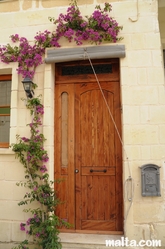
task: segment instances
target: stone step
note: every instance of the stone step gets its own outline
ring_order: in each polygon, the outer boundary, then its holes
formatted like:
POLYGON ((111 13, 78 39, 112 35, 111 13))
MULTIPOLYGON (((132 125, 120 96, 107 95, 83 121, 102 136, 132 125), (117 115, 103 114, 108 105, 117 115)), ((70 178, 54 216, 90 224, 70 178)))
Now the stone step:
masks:
POLYGON ((123 246, 114 247, 116 246, 106 246, 106 240, 121 240, 121 237, 123 237, 123 235, 110 235, 94 234, 90 234, 72 233, 60 233, 59 237, 60 237, 62 244, 62 249, 125 249, 127 248, 123 246))
POLYGON ((126 249, 126 247, 116 247, 110 246, 112 247, 106 247, 105 245, 95 244, 90 244, 74 243, 62 243, 62 249, 126 249))

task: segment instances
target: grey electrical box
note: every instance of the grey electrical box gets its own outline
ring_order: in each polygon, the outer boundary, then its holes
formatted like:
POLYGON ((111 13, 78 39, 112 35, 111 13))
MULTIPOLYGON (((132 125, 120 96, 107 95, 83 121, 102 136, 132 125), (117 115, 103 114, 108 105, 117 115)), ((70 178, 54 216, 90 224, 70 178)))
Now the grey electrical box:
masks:
POLYGON ((147 164, 140 167, 141 169, 141 184, 142 196, 161 196, 160 191, 160 167, 154 164, 147 164))

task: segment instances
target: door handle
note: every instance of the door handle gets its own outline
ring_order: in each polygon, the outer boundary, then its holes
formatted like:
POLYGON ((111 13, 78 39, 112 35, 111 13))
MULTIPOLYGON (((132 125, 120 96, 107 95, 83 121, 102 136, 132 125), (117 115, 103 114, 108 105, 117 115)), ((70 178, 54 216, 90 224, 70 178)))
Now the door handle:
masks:
POLYGON ((106 169, 102 170, 96 170, 90 169, 90 171, 91 173, 96 172, 101 172, 106 173, 108 171, 106 169))
POLYGON ((77 169, 75 169, 75 173, 79 173, 79 170, 77 169))

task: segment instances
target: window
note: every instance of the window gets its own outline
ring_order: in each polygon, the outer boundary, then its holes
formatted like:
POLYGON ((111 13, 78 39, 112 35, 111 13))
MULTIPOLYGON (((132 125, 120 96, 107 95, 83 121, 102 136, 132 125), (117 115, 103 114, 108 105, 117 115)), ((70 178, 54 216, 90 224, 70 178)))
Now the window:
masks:
POLYGON ((0 146, 1 148, 5 148, 9 147, 9 141, 10 123, 10 109, 11 91, 11 75, 0 75, 0 146))

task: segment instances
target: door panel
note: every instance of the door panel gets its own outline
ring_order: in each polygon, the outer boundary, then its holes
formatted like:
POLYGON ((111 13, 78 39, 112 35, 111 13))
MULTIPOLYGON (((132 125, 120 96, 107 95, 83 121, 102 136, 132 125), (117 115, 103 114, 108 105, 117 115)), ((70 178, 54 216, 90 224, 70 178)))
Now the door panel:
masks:
MULTIPOLYGON (((101 92, 96 81, 96 83, 82 84, 76 84, 76 98, 78 107, 76 114, 75 138, 76 140, 75 144, 76 156, 78 159, 76 162, 76 167, 79 172, 76 176, 76 228, 82 230, 97 230, 102 231, 117 230, 117 223, 116 221, 118 218, 116 206, 116 183, 117 179, 116 172, 115 149, 116 148, 115 133, 115 128, 101 92)), ((115 82, 101 82, 101 86, 105 98, 111 111, 113 117, 115 120, 115 106, 117 106, 116 100, 117 88, 115 82)))
POLYGON ((57 209, 55 213, 65 220, 70 222, 71 224, 75 224, 75 206, 74 204, 75 200, 74 171, 74 162, 75 158, 74 151, 74 131, 73 127, 74 121, 74 100, 73 96, 74 90, 74 84, 69 84, 71 85, 66 84, 60 85, 56 85, 55 91, 55 151, 54 149, 55 155, 55 165, 54 170, 55 174, 55 178, 59 183, 55 183, 55 189, 60 199, 61 203, 57 209), (67 107, 63 102, 63 93, 68 94, 67 107), (64 111, 67 112, 67 121, 62 119, 64 111), (66 135, 67 132, 67 140, 62 137, 66 135), (67 108, 67 111, 61 109, 63 108, 67 108), (67 155, 67 164, 66 161, 66 153, 67 155), (64 125, 63 122, 67 122, 64 125))
MULTIPOLYGON (((65 66, 65 72, 67 72, 66 68, 69 63, 59 63, 56 67, 55 110, 55 179, 63 178, 63 181, 59 184, 54 185, 58 194, 63 203, 59 207, 56 212, 62 218, 73 224, 73 230, 90 231, 106 231, 122 231, 123 227, 122 216, 122 157, 121 144, 114 125, 114 121, 120 134, 121 132, 120 95, 119 77, 117 76, 118 60, 110 60, 106 63, 111 63, 111 75, 103 74, 99 75, 101 87, 103 91, 103 96, 100 90, 98 84, 91 75, 78 75, 73 77, 69 76, 69 82, 66 74, 62 77, 62 67, 65 66), (67 101, 62 98, 64 92, 67 97, 67 101), (105 102, 106 100, 110 110, 111 116, 105 102)), ((84 67, 89 62, 83 62, 84 67)), ((95 61, 97 65, 102 62, 95 61)), ((72 62, 70 66, 74 66, 72 62)))
MULTIPOLYGON (((97 88, 97 83, 96 86, 90 84, 91 90, 84 93, 80 93, 80 128, 81 150, 81 154, 82 166, 94 166, 96 167, 102 165, 102 167, 115 164, 114 161, 114 126, 112 122, 109 122, 110 120, 109 114, 104 102, 103 98, 99 89, 93 91, 92 88, 97 88), (110 150, 108 149, 110 144, 110 150)), ((113 111, 113 93, 104 90, 104 95, 106 92, 108 104, 113 111)))

